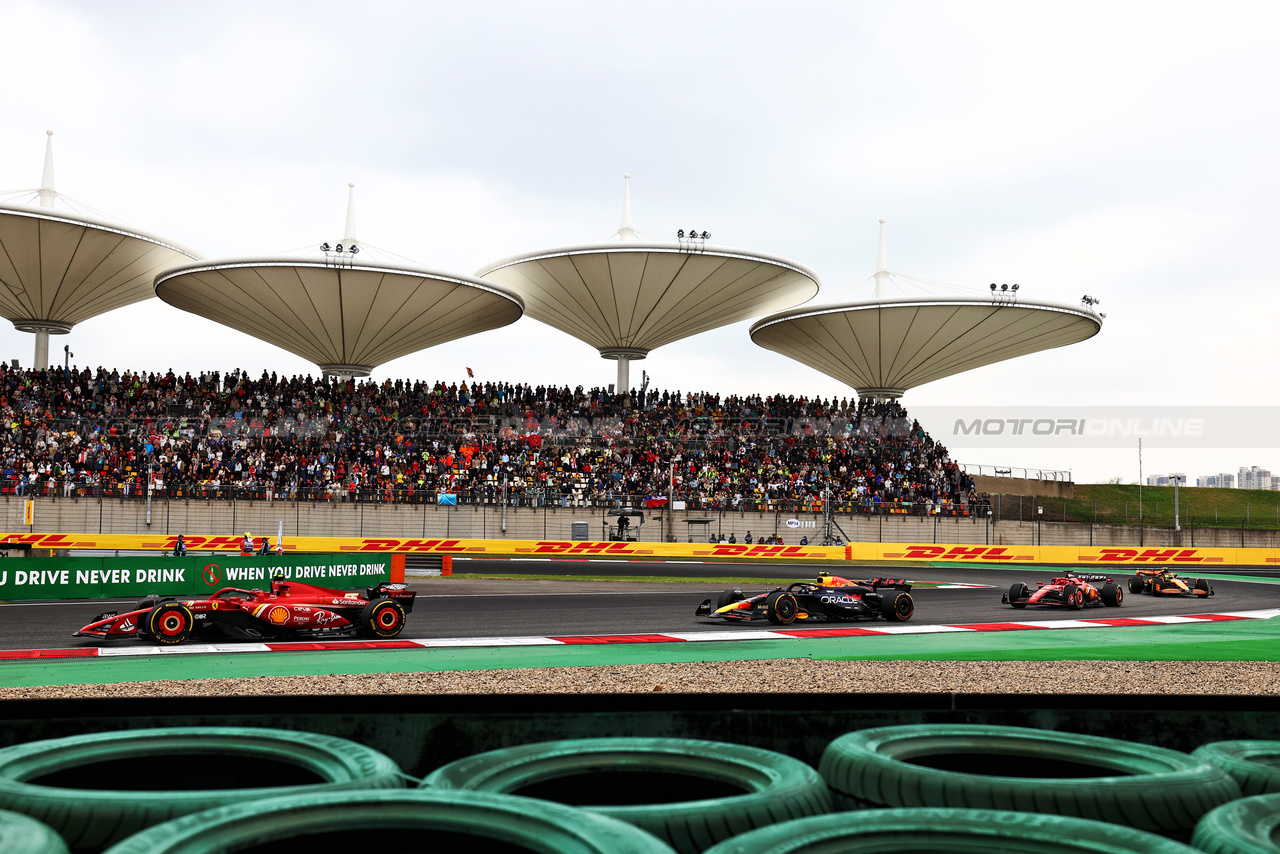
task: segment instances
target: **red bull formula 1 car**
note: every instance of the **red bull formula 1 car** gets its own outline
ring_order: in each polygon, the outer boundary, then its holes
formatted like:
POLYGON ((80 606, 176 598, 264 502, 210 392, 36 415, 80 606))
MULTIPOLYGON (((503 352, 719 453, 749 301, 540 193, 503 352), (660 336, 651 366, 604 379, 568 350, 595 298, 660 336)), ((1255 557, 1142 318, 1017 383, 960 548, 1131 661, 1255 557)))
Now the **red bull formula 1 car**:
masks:
POLYGON ((1214 595, 1214 591, 1206 578, 1181 579, 1176 573, 1163 568, 1137 569, 1136 574, 1128 580, 1129 591, 1134 594, 1149 593, 1154 596, 1170 595, 1175 596, 1206 597, 1214 595))
POLYGON ((72 635, 99 639, 140 638, 167 645, 178 644, 192 636, 249 639, 270 639, 286 637, 321 638, 364 636, 383 639, 396 637, 402 631, 416 594, 401 583, 383 582, 358 594, 274 578, 269 590, 224 588, 204 600, 183 600, 148 596, 127 613, 106 612, 72 635))
POLYGON ((736 588, 722 592, 714 606, 711 599, 706 600, 695 610, 695 615, 720 618, 730 621, 747 621, 765 619, 774 624, 788 625, 798 621, 839 621, 882 618, 896 622, 908 621, 914 613, 914 603, 909 591, 912 585, 905 580, 876 578, 866 581, 853 581, 823 573, 818 576, 816 582, 795 582, 786 587, 749 595, 736 588))
POLYGON ((1015 583, 1002 597, 1002 602, 1018 609, 1033 605, 1053 606, 1075 609, 1100 606, 1119 607, 1123 601, 1123 589, 1108 576, 1096 574, 1078 574, 1068 571, 1064 576, 1052 578, 1050 582, 1037 582, 1037 588, 1032 592, 1025 583, 1015 583))

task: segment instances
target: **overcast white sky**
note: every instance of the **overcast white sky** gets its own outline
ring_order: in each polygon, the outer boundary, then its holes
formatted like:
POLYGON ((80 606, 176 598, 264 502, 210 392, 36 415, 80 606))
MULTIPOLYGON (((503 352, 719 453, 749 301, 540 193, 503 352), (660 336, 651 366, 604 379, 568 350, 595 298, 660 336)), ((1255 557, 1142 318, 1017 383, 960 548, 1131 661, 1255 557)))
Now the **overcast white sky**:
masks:
MULTIPOLYGON (((623 172, 631 172, 635 226, 664 235, 689 226, 712 231, 713 242, 790 257, 819 272, 824 289, 814 303, 871 294, 848 289, 874 271, 878 217, 886 218, 890 270, 965 285, 1020 281, 1024 296, 1076 303, 1085 292, 1102 298, 1104 331, 1087 342, 944 379, 908 392, 905 405, 1276 405, 1277 395, 1277 156, 1280 5, 1268 3, 693 2, 247 3, 0 2, 0 190, 38 185, 47 128, 53 129, 58 190, 134 225, 191 247, 209 259, 271 252, 341 238, 348 181, 356 181, 359 237, 434 269, 468 274, 501 257, 600 236, 619 224, 623 172)), ((152 300, 87 321, 51 343, 51 357, 69 343, 77 363, 151 370, 246 369, 308 374, 315 367, 285 351, 152 300)), ((461 380, 468 365, 483 379, 592 386, 612 382, 615 366, 578 341, 527 317, 515 325, 399 359, 374 376, 461 380)), ((647 370, 658 387, 739 393, 850 394, 839 382, 751 343, 745 322, 660 348, 631 371, 647 370)), ((1137 477, 1137 450, 982 449, 952 448, 961 461, 1072 470, 1080 482, 1137 477)), ((1193 477, 1255 463, 1280 472, 1280 449, 1148 449, 1143 472, 1185 471, 1193 477)), ((30 364, 34 339, 2 324, 0 354, 30 364)))

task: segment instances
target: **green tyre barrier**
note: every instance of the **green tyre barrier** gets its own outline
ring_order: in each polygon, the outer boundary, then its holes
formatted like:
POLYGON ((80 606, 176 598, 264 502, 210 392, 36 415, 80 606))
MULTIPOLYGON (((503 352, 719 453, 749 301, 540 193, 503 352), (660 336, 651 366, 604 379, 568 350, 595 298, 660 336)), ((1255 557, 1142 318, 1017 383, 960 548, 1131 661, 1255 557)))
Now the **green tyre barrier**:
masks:
POLYGON ((1192 751, 1191 755, 1209 762, 1227 772, 1237 783, 1245 796, 1280 792, 1280 741, 1268 740, 1233 740, 1206 744, 1192 751))
POLYGON ((536 743, 482 753, 447 764, 426 777, 421 786, 530 796, 580 807, 633 824, 666 841, 681 854, 695 854, 720 841, 755 828, 795 818, 829 812, 833 807, 826 783, 813 768, 799 760, 776 752, 737 744, 677 738, 588 738, 536 743))
POLYGON ((1227 773, 1205 761, 1180 752, 1103 737, 1012 727, 954 724, 885 727, 856 731, 837 738, 825 749, 819 769, 833 791, 838 807, 955 807, 1033 812, 1088 818, 1171 835, 1187 835, 1202 815, 1219 805, 1240 797, 1240 789, 1227 773))
POLYGON ((181 727, 120 731, 39 741, 0 749, 0 808, 25 814, 48 824, 74 849, 99 849, 153 824, 225 804, 316 791, 404 787, 400 769, 392 760, 371 748, 340 738, 287 730, 234 727, 181 727))
POLYGON ((363 851, 438 851, 567 854, 673 854, 672 849, 657 838, 629 824, 580 809, 534 799, 486 793, 420 789, 414 790, 342 792, 284 797, 232 805, 178 818, 136 834, 107 850, 104 854, 220 854, 224 852, 363 851))
POLYGON ((1181 843, 1146 832, 1085 819, 1009 811, 921 808, 917 809, 871 810, 855 814, 837 813, 794 820, 742 834, 708 849, 704 854, 886 854, 890 852, 947 852, 951 854, 1124 854, 1195 854, 1195 850, 1181 843))
POLYGON ((1194 847, 1208 854, 1277 854, 1280 850, 1275 837, 1280 831, 1280 794, 1273 793, 1244 798, 1221 806, 1207 813, 1196 826, 1191 842, 1194 847))
POLYGON ((14 812, 0 811, 0 852, 7 854, 67 854, 68 850, 65 843, 52 828, 28 816, 14 812))

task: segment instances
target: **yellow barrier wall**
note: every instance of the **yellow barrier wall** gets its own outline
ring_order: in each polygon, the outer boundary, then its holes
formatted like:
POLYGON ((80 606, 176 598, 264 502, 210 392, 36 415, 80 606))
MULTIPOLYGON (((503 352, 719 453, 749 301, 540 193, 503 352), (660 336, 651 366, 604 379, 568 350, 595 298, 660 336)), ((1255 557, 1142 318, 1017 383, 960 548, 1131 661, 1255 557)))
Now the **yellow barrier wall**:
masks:
MULTIPOLYGON (((1165 564, 1180 566, 1280 566, 1280 549, 1220 548, 943 545, 908 543, 858 543, 833 547, 816 546, 626 542, 389 538, 296 537, 284 542, 286 553, 428 553, 461 556, 526 556, 588 559, 594 557, 768 560, 899 561, 911 563, 1032 564, 1044 563, 1084 567, 1165 564)), ((33 534, 19 533, 0 534, 1 542, 30 545, 34 548, 100 550, 148 550, 172 552, 177 536, 56 533, 33 534)), ((184 535, 190 553, 239 551, 240 537, 184 535)))

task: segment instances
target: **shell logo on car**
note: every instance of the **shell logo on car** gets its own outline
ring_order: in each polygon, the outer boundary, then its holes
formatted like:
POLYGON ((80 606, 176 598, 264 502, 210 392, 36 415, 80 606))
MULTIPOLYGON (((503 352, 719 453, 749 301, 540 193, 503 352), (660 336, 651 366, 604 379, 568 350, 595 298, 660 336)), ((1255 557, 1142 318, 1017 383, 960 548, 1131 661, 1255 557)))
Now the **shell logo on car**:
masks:
POLYGON ((282 606, 276 606, 271 609, 268 614, 269 621, 275 624, 283 624, 287 622, 290 616, 289 610, 282 606))

